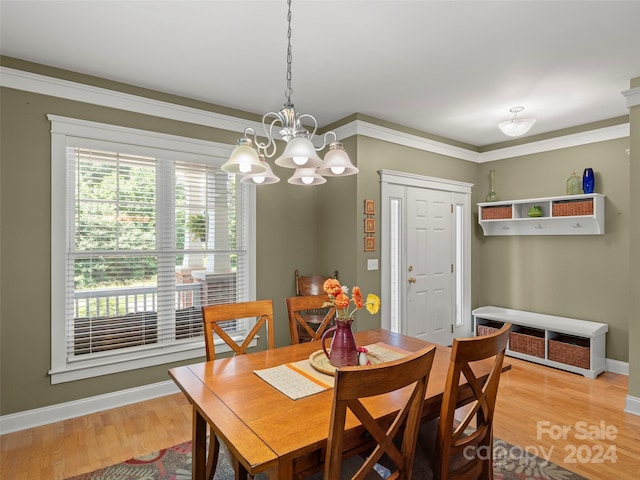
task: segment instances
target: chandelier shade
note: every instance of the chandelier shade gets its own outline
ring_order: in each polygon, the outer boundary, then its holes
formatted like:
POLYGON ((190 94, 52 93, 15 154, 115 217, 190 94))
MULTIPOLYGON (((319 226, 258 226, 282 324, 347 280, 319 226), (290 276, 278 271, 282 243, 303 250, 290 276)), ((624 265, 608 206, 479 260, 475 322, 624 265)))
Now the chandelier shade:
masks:
POLYGON ((252 146, 253 142, 249 139, 243 136, 238 142, 227 162, 221 167, 224 172, 235 174, 264 173, 267 169, 260 161, 257 151, 252 146))
POLYGON ((228 161, 221 167, 223 171, 234 174, 245 174, 240 182, 265 185, 278 182, 279 178, 273 173, 266 160, 275 156, 277 148, 274 128, 279 134, 279 138, 287 142, 284 151, 275 161, 275 165, 296 170, 287 183, 298 185, 318 185, 326 182, 325 176, 344 176, 356 174, 358 170, 352 163, 342 144, 338 142, 337 136, 334 131, 324 132, 322 146, 315 147, 313 140, 319 124, 314 116, 297 112, 291 100, 292 89, 291 82, 292 49, 291 44, 291 0, 287 0, 288 9, 287 22, 288 27, 287 36, 288 41, 287 56, 287 85, 284 104, 280 111, 263 114, 262 123, 265 141, 259 140, 254 128, 249 127, 244 130, 244 136, 239 140, 228 161), (329 149, 323 161, 317 154, 328 145, 329 149), (333 143, 328 143, 329 137, 333 137, 333 143), (259 160, 259 156, 264 157, 264 161, 259 160))
POLYGON ((296 169, 293 175, 287 180, 289 184, 298 185, 302 185, 307 186, 323 184, 327 181, 324 177, 316 173, 316 169, 312 167, 308 167, 306 168, 300 168, 296 169))
POLYGON ((526 134, 537 120, 533 118, 519 118, 518 114, 524 110, 524 107, 513 107, 509 110, 513 113, 513 119, 499 123, 498 126, 502 132, 506 135, 514 137, 520 136, 526 134))
POLYGON ((259 155, 261 164, 266 168, 266 172, 255 173, 251 173, 244 175, 240 181, 243 183, 246 183, 260 185, 264 185, 276 183, 280 181, 280 178, 275 175, 272 170, 265 158, 263 154, 259 155))
POLYGON ((349 157, 344 149, 343 144, 339 142, 332 142, 329 147, 329 152, 326 154, 322 165, 317 168, 317 173, 323 176, 339 176, 350 175, 358 173, 359 169, 352 164, 349 157))
POLYGON ((304 167, 306 168, 322 166, 322 160, 317 154, 314 146, 308 138, 302 137, 295 137, 289 140, 283 153, 279 158, 275 160, 275 164, 287 168, 299 168, 304 167))

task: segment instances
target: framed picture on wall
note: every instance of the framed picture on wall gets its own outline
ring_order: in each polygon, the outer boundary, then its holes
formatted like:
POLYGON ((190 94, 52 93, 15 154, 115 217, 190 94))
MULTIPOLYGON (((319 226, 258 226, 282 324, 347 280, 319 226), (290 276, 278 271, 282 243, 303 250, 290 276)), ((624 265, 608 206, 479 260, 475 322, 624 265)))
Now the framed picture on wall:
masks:
POLYGON ((365 200, 364 203, 364 213, 367 215, 374 215, 375 213, 375 201, 373 200, 365 200))
POLYGON ((375 251, 375 237, 365 237, 364 242, 364 251, 366 252, 371 251, 375 251))
POLYGON ((371 218, 366 218, 364 222, 365 223, 365 227, 364 229, 365 233, 375 233, 375 219, 371 218))

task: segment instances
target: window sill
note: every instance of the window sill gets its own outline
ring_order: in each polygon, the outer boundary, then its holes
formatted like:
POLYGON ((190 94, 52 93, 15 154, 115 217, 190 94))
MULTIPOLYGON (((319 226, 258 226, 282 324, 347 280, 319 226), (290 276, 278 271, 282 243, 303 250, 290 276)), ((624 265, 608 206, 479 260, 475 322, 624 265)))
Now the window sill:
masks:
MULTIPOLYGON (((92 359, 79 362, 71 363, 62 368, 53 369, 48 372, 51 378, 51 385, 116 373, 192 359, 205 357, 204 340, 197 342, 165 349, 155 349, 144 352, 136 352, 127 357, 121 355, 111 358, 92 359)), ((230 347, 218 338, 215 342, 217 354, 232 351, 230 347)), ((255 338, 250 344, 249 348, 257 346, 257 342, 255 338)))

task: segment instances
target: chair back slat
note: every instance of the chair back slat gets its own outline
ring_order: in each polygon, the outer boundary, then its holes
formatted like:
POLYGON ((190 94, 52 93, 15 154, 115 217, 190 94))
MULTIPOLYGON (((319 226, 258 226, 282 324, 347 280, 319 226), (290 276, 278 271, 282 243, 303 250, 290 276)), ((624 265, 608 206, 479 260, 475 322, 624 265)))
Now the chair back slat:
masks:
POLYGON ((376 443, 375 447, 351 478, 355 480, 363 479, 372 473, 375 465, 384 455, 386 460, 391 460, 395 467, 390 478, 412 479, 413 462, 427 383, 435 355, 435 346, 431 346, 409 356, 397 360, 364 367, 341 367, 336 370, 333 402, 325 465, 324 478, 328 480, 338 480, 341 476, 345 425, 348 409, 355 415, 376 443), (395 391, 407 399, 389 425, 387 417, 382 424, 368 410, 363 399, 395 391), (400 434, 402 439, 399 447, 394 440, 400 434))
POLYGON ((264 325, 266 328, 268 349, 273 349, 275 345, 273 310, 272 300, 260 300, 256 301, 203 306, 202 309, 207 360, 215 360, 215 353, 213 333, 215 332, 237 355, 245 354, 249 345, 264 325), (251 317, 256 318, 256 322, 240 346, 224 329, 220 323, 251 317))
POLYGON ((335 307, 323 307, 324 303, 330 301, 327 293, 319 295, 310 295, 291 297, 286 298, 286 302, 289 320, 290 335, 292 344, 296 344, 301 342, 301 332, 303 332, 306 340, 311 341, 320 340, 324 332, 333 322, 336 311, 335 307))

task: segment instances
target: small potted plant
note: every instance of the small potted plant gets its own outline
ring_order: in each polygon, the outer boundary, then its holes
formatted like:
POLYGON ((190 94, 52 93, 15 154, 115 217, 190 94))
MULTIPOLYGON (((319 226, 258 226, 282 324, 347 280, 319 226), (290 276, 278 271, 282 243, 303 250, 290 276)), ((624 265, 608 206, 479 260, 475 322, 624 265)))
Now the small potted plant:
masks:
POLYGON ((189 216, 187 222, 187 229, 191 234, 193 240, 202 242, 202 243, 206 242, 207 236, 207 217, 203 214, 193 214, 189 216))

